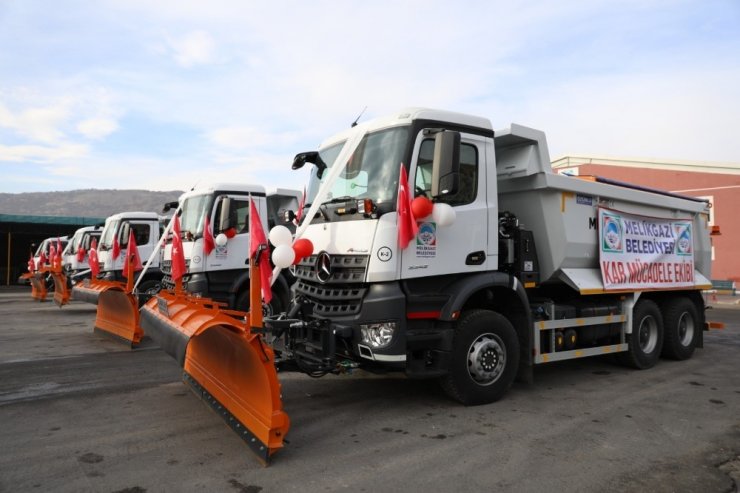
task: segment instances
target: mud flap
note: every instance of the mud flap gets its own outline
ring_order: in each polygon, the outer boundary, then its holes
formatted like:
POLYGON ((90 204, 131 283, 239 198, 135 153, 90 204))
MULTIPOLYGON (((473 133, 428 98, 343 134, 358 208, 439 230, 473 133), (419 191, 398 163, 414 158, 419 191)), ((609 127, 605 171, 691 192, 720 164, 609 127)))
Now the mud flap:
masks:
POLYGON ((138 302, 135 296, 126 291, 126 285, 120 282, 99 280, 85 280, 84 282, 76 285, 72 290, 72 299, 88 302, 97 305, 96 319, 94 328, 96 332, 101 332, 107 335, 112 336, 134 347, 141 343, 144 333, 139 322, 138 302))
POLYGON ((64 273, 56 270, 52 270, 51 274, 54 281, 54 301, 60 308, 69 302, 71 294, 67 284, 67 279, 64 273))
POLYGON ((252 331, 248 313, 221 310, 218 304, 206 299, 190 297, 186 295, 160 292, 141 308, 141 324, 146 333, 154 340, 184 368, 183 378, 202 399, 211 406, 250 447, 264 465, 269 464, 271 456, 283 446, 283 440, 289 428, 289 417, 283 410, 273 351, 263 340, 261 335, 252 331))

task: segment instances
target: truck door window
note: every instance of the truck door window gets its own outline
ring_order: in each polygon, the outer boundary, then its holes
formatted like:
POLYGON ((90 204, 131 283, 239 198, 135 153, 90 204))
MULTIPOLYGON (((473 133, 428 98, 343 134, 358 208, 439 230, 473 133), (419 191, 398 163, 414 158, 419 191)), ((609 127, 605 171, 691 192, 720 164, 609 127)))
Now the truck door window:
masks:
POLYGON ((150 228, 149 224, 133 223, 130 226, 134 233, 134 236, 137 246, 144 245, 149 243, 150 235, 150 228))
MULTIPOLYGON (((478 154, 477 149, 474 145, 462 143, 460 147, 460 185, 457 194, 442 197, 437 201, 454 205, 461 205, 472 203, 476 198, 478 186, 478 154)), ((416 189, 415 196, 421 188, 430 198, 432 183, 432 164, 434 152, 434 139, 424 139, 420 147, 414 184, 416 189)))
MULTIPOLYGON (((231 197, 229 215, 229 228, 233 227, 236 231, 237 234, 245 233, 249 231, 249 212, 250 204, 249 199, 242 199, 231 197)), ((220 199, 217 203, 216 210, 214 216, 215 218, 219 218, 221 213, 221 208, 224 202, 220 199)))

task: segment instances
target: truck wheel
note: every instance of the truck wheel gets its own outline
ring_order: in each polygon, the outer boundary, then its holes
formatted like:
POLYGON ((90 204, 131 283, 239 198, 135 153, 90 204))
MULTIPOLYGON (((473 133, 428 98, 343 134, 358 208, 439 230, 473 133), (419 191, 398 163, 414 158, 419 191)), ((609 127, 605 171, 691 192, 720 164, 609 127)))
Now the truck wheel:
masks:
MULTIPOLYGON (((280 313, 285 310, 279 296, 275 293, 273 293, 273 297, 269 305, 263 304, 263 316, 267 316, 280 313)), ((250 311, 249 289, 247 288, 238 295, 235 304, 235 309, 241 311, 246 312, 250 311)))
POLYGON ((621 364, 638 369, 647 369, 653 367, 657 362, 661 354, 663 342, 663 322, 660 310, 655 302, 646 299, 638 301, 633 310, 633 320, 632 333, 627 335, 628 351, 616 354, 621 364))
POLYGON ((664 342, 662 356, 677 360, 686 360, 692 356, 696 346, 699 334, 700 320, 696 307, 688 298, 681 297, 668 300, 662 306, 662 312, 664 323, 664 342))
POLYGON ((139 295, 138 297, 139 307, 140 308, 153 296, 157 294, 161 289, 161 285, 158 281, 152 280, 147 281, 143 281, 137 288, 139 295))
POLYGON ((490 403, 500 399, 511 385, 516 375, 519 362, 519 344, 516 332, 511 323, 502 315, 492 311, 476 309, 464 312, 457 324, 448 374, 440 379, 441 386, 449 396, 465 405, 474 405, 490 403))

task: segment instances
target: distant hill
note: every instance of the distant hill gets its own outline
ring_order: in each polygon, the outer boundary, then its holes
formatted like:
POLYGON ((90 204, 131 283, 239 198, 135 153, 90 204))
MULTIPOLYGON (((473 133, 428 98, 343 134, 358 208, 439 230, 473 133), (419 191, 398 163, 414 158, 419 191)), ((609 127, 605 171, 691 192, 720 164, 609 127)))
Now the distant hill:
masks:
POLYGON ((85 189, 72 191, 56 192, 8 193, 0 193, 0 214, 96 217, 106 217, 118 212, 129 211, 147 211, 161 213, 163 205, 167 202, 176 201, 182 191, 117 190, 113 189, 104 190, 96 189, 85 189))

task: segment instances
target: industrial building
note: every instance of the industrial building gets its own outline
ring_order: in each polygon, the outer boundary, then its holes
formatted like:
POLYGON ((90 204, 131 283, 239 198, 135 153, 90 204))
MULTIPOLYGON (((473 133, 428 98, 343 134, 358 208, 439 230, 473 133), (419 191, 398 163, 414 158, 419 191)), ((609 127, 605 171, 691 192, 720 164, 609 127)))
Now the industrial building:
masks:
POLYGON ((0 267, 0 283, 6 285, 15 284, 22 273, 26 272, 30 252, 45 238, 57 236, 70 236, 81 227, 101 224, 105 223, 105 218, 91 217, 75 217, 53 216, 21 215, 0 214, 0 267))

